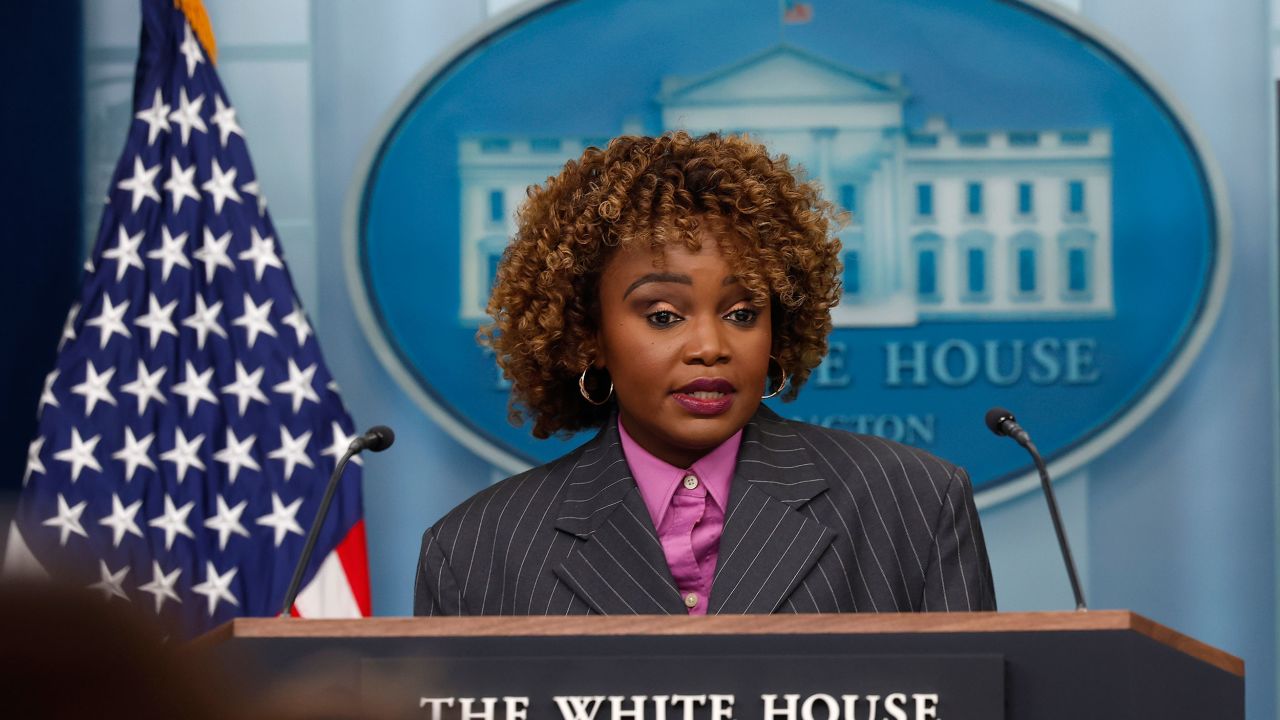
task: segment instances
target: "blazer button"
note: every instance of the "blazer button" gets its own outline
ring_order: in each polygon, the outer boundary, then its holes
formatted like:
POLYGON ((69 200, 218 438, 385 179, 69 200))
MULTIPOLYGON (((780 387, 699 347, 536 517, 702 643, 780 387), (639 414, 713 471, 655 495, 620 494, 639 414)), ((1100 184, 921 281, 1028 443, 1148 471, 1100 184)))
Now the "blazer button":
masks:
POLYGON ((683 477, 683 486, 689 490, 693 490, 698 487, 699 481, 695 475, 690 474, 683 477))
POLYGON ((697 593, 688 593, 684 598, 684 604, 689 608, 694 608, 698 603, 699 599, 697 593))

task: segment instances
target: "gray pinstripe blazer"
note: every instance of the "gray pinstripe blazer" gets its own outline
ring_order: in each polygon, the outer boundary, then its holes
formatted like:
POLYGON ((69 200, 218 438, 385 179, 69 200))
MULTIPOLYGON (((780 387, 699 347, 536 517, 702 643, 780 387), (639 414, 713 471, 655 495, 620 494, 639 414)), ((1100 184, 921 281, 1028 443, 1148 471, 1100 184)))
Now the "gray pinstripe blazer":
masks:
MULTIPOLYGON (((745 427, 707 612, 711 613, 956 611, 996 609, 987 551, 965 471, 922 451, 885 440, 785 420, 763 406, 745 427)), ((650 517, 624 457, 615 421, 578 449, 550 463, 502 481, 467 500, 424 533, 416 582, 414 614, 686 614, 650 517)))

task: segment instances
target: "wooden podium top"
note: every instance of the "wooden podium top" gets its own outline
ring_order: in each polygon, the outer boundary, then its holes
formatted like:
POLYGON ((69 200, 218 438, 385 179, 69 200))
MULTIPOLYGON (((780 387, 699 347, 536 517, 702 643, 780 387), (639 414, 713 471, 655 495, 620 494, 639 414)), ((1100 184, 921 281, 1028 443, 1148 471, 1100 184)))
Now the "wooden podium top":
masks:
POLYGON ((435 637, 753 635, 1056 632, 1132 631, 1237 676, 1244 676, 1244 660, 1132 612, 1119 610, 1096 611, 863 614, 691 616, 589 616, 565 617, 495 616, 422 618, 414 617, 372 618, 349 620, 307 620, 295 618, 237 618, 196 639, 197 645, 216 644, 235 638, 392 638, 435 637))

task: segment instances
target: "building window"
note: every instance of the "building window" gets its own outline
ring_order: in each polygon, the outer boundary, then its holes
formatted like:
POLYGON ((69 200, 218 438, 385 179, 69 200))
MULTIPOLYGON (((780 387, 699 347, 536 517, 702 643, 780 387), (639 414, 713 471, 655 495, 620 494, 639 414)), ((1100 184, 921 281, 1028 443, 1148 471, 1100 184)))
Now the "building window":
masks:
POLYGON ((928 183, 918 183, 916 186, 916 216, 923 218, 932 218, 934 213, 933 200, 933 186, 928 183))
POLYGON ((916 294, 921 302, 936 303, 940 301, 942 296, 941 279, 941 261, 942 237, 934 233, 923 233, 914 237, 912 241, 915 263, 916 294))
POLYGON ((535 138, 530 141, 530 148, 533 152, 540 153, 546 153, 559 152, 561 149, 561 140, 554 138, 535 138))
POLYGON ((1013 298, 1023 300, 1031 299, 1037 296, 1039 291, 1040 237, 1031 231, 1024 231, 1012 237, 1009 242, 1011 256, 1011 283, 1013 290, 1013 298))
POLYGON ((1085 214, 1085 189, 1084 182, 1080 180, 1072 180, 1067 182, 1067 211, 1069 215, 1077 216, 1085 214))
POLYGON ((503 191, 499 189, 489 191, 489 220, 496 223, 502 223, 505 219, 505 196, 503 191))
POLYGON ((1036 132, 1010 132, 1008 135, 1008 144, 1012 147, 1033 147, 1039 145, 1039 134, 1036 132))
POLYGON ((982 295, 985 291, 985 251, 980 248, 970 248, 967 253, 967 289, 970 295, 982 295))
POLYGON ((924 249, 918 253, 918 295, 927 298, 937 297, 938 293, 937 278, 937 251, 933 249, 924 249))
POLYGON ((978 302, 988 300, 990 296, 990 254, 993 243, 993 235, 984 231, 973 230, 963 234, 956 240, 963 266, 959 278, 963 291, 961 299, 968 302, 978 302))
POLYGON ((857 189, 856 185, 849 183, 839 185, 840 204, 845 210, 851 214, 856 214, 858 210, 857 205, 857 189))
POLYGON ((506 153, 510 151, 510 140, 502 138, 487 138, 480 141, 480 148, 481 152, 486 154, 497 153, 506 153))
POLYGON ((983 190, 981 182, 970 182, 966 184, 966 206, 967 214, 971 216, 980 216, 983 212, 983 190))
POLYGON ((491 252, 487 254, 487 276, 489 281, 487 287, 491 291, 496 280, 497 272, 502 256, 502 252, 491 252))
POLYGON ((1019 182, 1017 185, 1017 211, 1019 216, 1030 216, 1034 211, 1034 185, 1030 182, 1019 182))
POLYGON ((1088 145, 1090 141, 1090 133, 1087 131, 1065 131, 1060 134, 1060 141, 1063 146, 1079 146, 1088 145))
POLYGON ((1067 285, 1068 291, 1074 294, 1082 293, 1088 290, 1087 253, 1083 248, 1073 248, 1068 250, 1067 263, 1068 280, 1067 285))
POLYGON ((1062 233, 1059 239, 1062 266, 1060 271, 1062 294, 1065 301, 1088 301, 1092 299, 1093 287, 1093 267, 1095 236, 1092 232, 1081 229, 1073 229, 1062 233))
POLYGON ((1036 292, 1036 253, 1033 248, 1025 247, 1019 249, 1017 255, 1018 261, 1017 265, 1018 277, 1017 285, 1019 294, 1028 295, 1036 292))
POLYGON ((958 144, 962 147, 986 147, 988 144, 988 137, 987 133, 979 132, 972 132, 968 133, 961 133, 958 137, 958 144))
POLYGON ((862 290, 861 281, 860 253, 857 249, 844 253, 843 284, 843 294, 856 296, 861 294, 862 290))

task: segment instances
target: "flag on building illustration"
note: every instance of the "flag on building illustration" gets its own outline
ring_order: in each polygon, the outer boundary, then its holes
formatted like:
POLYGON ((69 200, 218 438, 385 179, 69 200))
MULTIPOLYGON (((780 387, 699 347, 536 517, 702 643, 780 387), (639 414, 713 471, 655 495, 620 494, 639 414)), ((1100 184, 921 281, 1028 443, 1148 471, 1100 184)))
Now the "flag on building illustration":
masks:
MULTIPOLYGON (((198 1, 142 0, 143 29, 134 93, 134 116, 111 184, 78 299, 67 317, 56 363, 45 382, 6 558, 7 571, 40 571, 93 588, 107 599, 139 603, 190 636, 239 615, 273 615, 277 612, 327 480, 355 432, 293 287, 237 115, 215 71, 212 31, 198 1)), ((348 466, 293 611, 303 616, 354 617, 371 613, 358 461, 348 466)))

